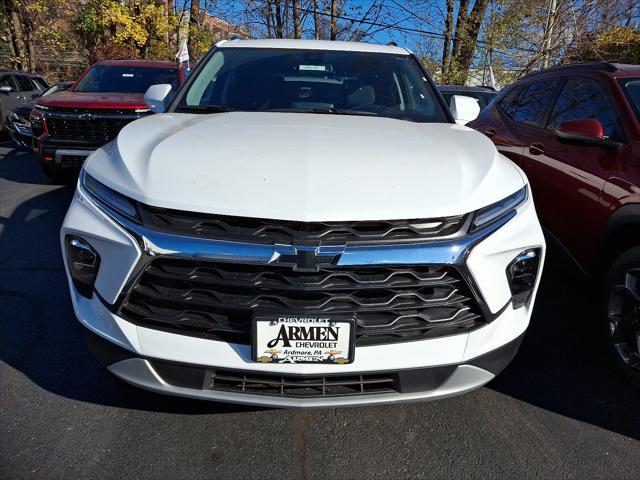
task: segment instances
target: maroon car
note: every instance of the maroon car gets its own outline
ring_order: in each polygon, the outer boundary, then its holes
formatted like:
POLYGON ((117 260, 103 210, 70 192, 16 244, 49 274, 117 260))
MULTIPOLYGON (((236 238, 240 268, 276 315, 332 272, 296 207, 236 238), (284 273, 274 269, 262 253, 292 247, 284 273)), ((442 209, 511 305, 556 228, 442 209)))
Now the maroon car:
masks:
POLYGON ((608 344, 616 362, 627 375, 640 385, 640 66, 592 63, 556 67, 531 74, 502 91, 494 103, 480 113, 479 117, 468 125, 489 136, 501 152, 521 167, 529 178, 540 219, 548 231, 564 245, 586 272, 601 280, 605 298, 602 326, 606 328, 608 344))
POLYGON ((38 99, 31 115, 34 151, 39 155, 44 173, 54 181, 60 180, 67 171, 78 167, 92 151, 113 139, 124 126, 132 121, 150 113, 149 109, 143 98, 145 90, 152 84, 171 84, 175 92, 183 80, 183 72, 175 63, 169 62, 130 60, 111 60, 97 63, 86 70, 69 90, 38 99))

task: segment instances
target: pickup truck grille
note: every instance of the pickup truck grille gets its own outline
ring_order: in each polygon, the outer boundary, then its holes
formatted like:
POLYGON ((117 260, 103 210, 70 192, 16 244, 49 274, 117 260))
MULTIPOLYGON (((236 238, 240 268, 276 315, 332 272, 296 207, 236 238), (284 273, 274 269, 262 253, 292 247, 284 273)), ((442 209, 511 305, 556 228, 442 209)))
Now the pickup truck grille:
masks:
POLYGON ((465 224, 466 216, 426 219, 404 220, 330 222, 308 222, 254 218, 195 213, 153 207, 140 204, 139 208, 145 227, 158 231, 216 239, 227 239, 239 241, 288 244, 335 244, 377 242, 416 241, 452 235, 460 231, 465 224))
POLYGON ((356 345, 368 345, 407 341, 465 332, 485 324, 479 308, 463 278, 456 268, 448 266, 339 266, 324 268, 316 272, 299 272, 285 266, 255 265, 160 257, 152 260, 131 288, 118 313, 121 317, 142 326, 236 343, 250 344, 251 318, 257 314, 284 313, 347 314, 356 317, 356 345))
POLYGON ((103 119, 99 118, 89 119, 56 118, 48 117, 46 121, 50 138, 79 141, 84 141, 94 143, 106 143, 115 138, 123 127, 135 119, 133 118, 115 118, 103 119))

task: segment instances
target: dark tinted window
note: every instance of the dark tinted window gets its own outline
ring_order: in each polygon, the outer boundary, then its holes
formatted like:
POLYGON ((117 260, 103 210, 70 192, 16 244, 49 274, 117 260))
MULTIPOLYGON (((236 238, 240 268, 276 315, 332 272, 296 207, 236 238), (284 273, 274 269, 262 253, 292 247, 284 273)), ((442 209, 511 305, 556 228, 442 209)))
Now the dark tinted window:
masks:
POLYGON ((640 120, 640 78, 632 78, 630 79, 625 79, 619 80, 622 86, 628 99, 632 106, 639 120, 640 120))
POLYGON ((11 75, 5 75, 1 77, 0 78, 0 86, 9 86, 13 91, 17 88, 11 75))
POLYGON ((278 111, 307 113, 380 116, 419 122, 447 122, 446 117, 437 100, 432 86, 412 56, 348 51, 330 51, 299 49, 219 48, 207 59, 178 105, 178 110, 207 112, 207 108, 219 106, 241 111, 278 111))
POLYGON ((179 75, 177 69, 143 67, 133 67, 98 65, 91 68, 87 74, 80 80, 74 91, 79 92, 107 92, 130 93, 144 93, 149 86, 156 84, 171 84, 174 91, 179 85, 179 75))
POLYGON ((498 95, 498 93, 496 92, 487 92, 482 94, 485 99, 486 104, 489 105, 498 95))
POLYGON ((33 77, 32 80, 37 88, 44 91, 48 88, 48 85, 44 79, 40 77, 33 77))
POLYGON ((572 120, 595 118, 603 125, 605 136, 615 136, 617 123, 615 112, 604 91, 595 80, 587 79, 569 79, 563 88, 552 111, 546 129, 554 130, 562 123, 572 120))
POLYGON ((512 118, 515 111, 515 107, 517 107, 517 100, 521 91, 523 87, 521 86, 517 86, 512 88, 499 100, 498 99, 498 104, 507 115, 512 118))
POLYGON ((35 88, 29 77, 22 75, 16 75, 15 77, 18 83, 20 90, 24 92, 30 92, 35 90, 35 88))
POLYGON ((513 120, 522 123, 534 126, 538 125, 551 101, 557 82, 555 81, 543 81, 530 83, 523 92, 520 97, 517 107, 512 115, 513 120))

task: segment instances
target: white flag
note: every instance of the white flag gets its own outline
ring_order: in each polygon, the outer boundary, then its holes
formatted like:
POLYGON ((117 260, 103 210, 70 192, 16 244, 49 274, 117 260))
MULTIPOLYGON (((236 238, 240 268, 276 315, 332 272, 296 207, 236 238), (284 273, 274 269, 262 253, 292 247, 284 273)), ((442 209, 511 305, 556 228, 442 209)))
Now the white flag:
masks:
POLYGON ((493 70, 491 65, 489 65, 489 86, 495 89, 496 87, 496 82, 493 70))
POLYGON ((189 60, 189 54, 187 44, 187 40, 185 40, 182 47, 176 55, 176 59, 181 63, 190 61, 189 60))

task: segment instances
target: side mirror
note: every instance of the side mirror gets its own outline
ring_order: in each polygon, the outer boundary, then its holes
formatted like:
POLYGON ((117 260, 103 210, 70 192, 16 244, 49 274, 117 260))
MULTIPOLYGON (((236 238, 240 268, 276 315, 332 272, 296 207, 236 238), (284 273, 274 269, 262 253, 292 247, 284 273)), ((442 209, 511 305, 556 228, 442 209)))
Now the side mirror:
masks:
POLYGON ((147 106, 155 113, 161 113, 165 111, 166 107, 166 101, 172 88, 171 84, 158 84, 154 85, 151 85, 144 94, 144 100, 147 106))
POLYGON ((621 146, 621 143, 605 138, 602 124, 596 119, 591 118, 569 121, 565 122, 559 125, 556 130, 556 136, 561 142, 568 143, 586 145, 597 145, 612 148, 617 148, 621 146))
POLYGON ((4 86, 0 86, 0 93, 9 93, 13 91, 13 89, 12 87, 7 85, 2 85, 4 86))
POLYGON ((475 120, 478 116, 480 112, 480 107, 478 102, 475 98, 467 96, 453 95, 450 101, 450 109, 456 123, 461 125, 465 125, 469 122, 475 120))

